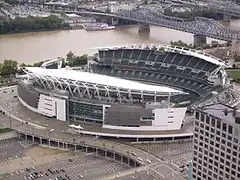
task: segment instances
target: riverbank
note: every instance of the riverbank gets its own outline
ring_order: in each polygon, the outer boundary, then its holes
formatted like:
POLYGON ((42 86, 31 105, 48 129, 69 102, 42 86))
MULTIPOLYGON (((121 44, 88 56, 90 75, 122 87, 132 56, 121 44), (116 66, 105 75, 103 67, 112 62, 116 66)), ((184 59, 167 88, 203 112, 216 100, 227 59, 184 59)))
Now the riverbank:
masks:
POLYGON ((34 17, 30 16, 26 18, 22 18, 18 17, 14 19, 1 19, 0 22, 0 34, 7 34, 18 33, 33 32, 57 30, 61 29, 70 28, 69 24, 65 23, 63 20, 58 17, 54 15, 51 15, 47 17, 34 17))

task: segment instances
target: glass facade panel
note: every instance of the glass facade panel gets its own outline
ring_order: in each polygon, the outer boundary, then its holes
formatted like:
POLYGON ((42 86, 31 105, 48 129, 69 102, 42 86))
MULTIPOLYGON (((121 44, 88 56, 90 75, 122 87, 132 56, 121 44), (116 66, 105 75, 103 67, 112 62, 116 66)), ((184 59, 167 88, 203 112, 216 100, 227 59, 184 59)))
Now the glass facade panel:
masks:
POLYGON ((102 121, 103 117, 103 106, 101 105, 88 104, 84 103, 69 101, 69 115, 72 116, 80 117, 84 119, 90 119, 102 121))

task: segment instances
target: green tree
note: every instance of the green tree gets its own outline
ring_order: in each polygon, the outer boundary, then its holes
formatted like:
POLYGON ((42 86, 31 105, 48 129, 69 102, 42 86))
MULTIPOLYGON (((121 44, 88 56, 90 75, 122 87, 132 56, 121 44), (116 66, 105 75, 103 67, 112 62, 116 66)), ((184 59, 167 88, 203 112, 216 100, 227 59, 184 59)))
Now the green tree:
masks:
POLYGON ((3 64, 1 62, 0 64, 0 75, 2 75, 2 68, 3 64))
POLYGON ((85 54, 81 56, 77 56, 73 59, 73 63, 72 66, 76 67, 77 66, 86 65, 87 63, 88 56, 89 55, 85 54))
POLYGON ((22 68, 28 66, 24 63, 22 63, 18 66, 22 68))
POLYGON ((66 56, 66 60, 69 61, 69 62, 74 60, 75 56, 73 52, 71 51, 69 51, 66 56))
POLYGON ((25 32, 32 31, 51 30, 67 27, 69 27, 69 24, 64 23, 64 21, 56 16, 54 15, 50 15, 52 16, 44 17, 34 17, 30 16, 26 18, 24 18, 18 17, 12 20, 11 19, 1 18, 0 21, 0 34, 9 33, 25 32))
POLYGON ((13 60, 4 60, 4 64, 3 62, 1 73, 3 76, 8 75, 12 75, 16 73, 18 69, 18 62, 13 60))
POLYGON ((39 67, 45 62, 43 61, 39 61, 41 62, 34 63, 33 66, 34 67, 39 67))

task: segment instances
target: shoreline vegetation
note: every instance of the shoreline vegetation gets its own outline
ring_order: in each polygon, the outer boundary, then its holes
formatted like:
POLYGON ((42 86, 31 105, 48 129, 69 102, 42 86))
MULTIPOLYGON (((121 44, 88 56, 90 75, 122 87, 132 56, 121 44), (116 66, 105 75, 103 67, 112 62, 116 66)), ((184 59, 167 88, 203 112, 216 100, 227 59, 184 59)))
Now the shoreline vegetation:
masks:
POLYGON ((18 17, 12 20, 13 19, 1 18, 0 21, 0 34, 8 34, 21 33, 32 32, 49 31, 65 29, 71 29, 71 27, 61 19, 57 16, 53 15, 51 15, 47 17, 34 17, 30 16, 25 18, 22 18, 18 17))
MULTIPOLYGON (((23 63, 19 64, 17 60, 7 59, 6 59, 2 62, 4 63, 0 63, 0 84, 6 82, 6 81, 8 82, 10 78, 9 77, 13 76, 17 73, 19 73, 21 68, 28 67, 39 67, 45 62, 51 61, 49 60, 42 61, 31 64, 27 64, 23 63)), ((74 67, 86 65, 88 60, 88 55, 86 54, 84 54, 80 56, 75 55, 72 51, 69 51, 66 56, 66 58, 60 58, 58 59, 62 60, 62 67, 71 66, 69 67, 74 67)))

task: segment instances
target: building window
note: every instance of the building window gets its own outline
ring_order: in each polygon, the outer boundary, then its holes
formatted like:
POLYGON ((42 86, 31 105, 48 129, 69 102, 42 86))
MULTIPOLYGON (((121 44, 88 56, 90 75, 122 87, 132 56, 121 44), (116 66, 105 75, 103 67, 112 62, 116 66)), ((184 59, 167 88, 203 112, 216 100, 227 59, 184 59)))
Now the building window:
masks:
POLYGON ((201 121, 204 122, 205 116, 204 114, 201 114, 201 121))
POLYGON ((220 162, 224 164, 224 159, 220 158, 220 162))
POLYGON ((237 156, 237 152, 235 151, 233 151, 233 155, 236 156, 237 156))
POLYGON ((227 142, 227 146, 231 148, 231 145, 233 145, 229 142, 227 142))
POLYGON ((225 155, 222 151, 221 153, 221 157, 225 157, 225 155))
POLYGON ((217 128, 220 129, 221 129, 221 120, 217 120, 217 128))
POLYGON ((232 134, 233 130, 233 127, 230 125, 228 125, 228 133, 231 134, 232 134))
POLYGON ((227 130, 227 125, 224 123, 223 122, 222 130, 226 132, 227 130))
POLYGON ((236 174, 236 172, 232 170, 231 173, 231 174, 235 176, 236 174))
POLYGON ((211 125, 214 126, 215 126, 215 119, 213 118, 211 118, 211 125))
POLYGON ((199 112, 196 112, 195 117, 197 119, 199 119, 199 112))
POLYGON ((210 124, 210 117, 208 115, 206 118, 206 123, 209 124, 210 124))

